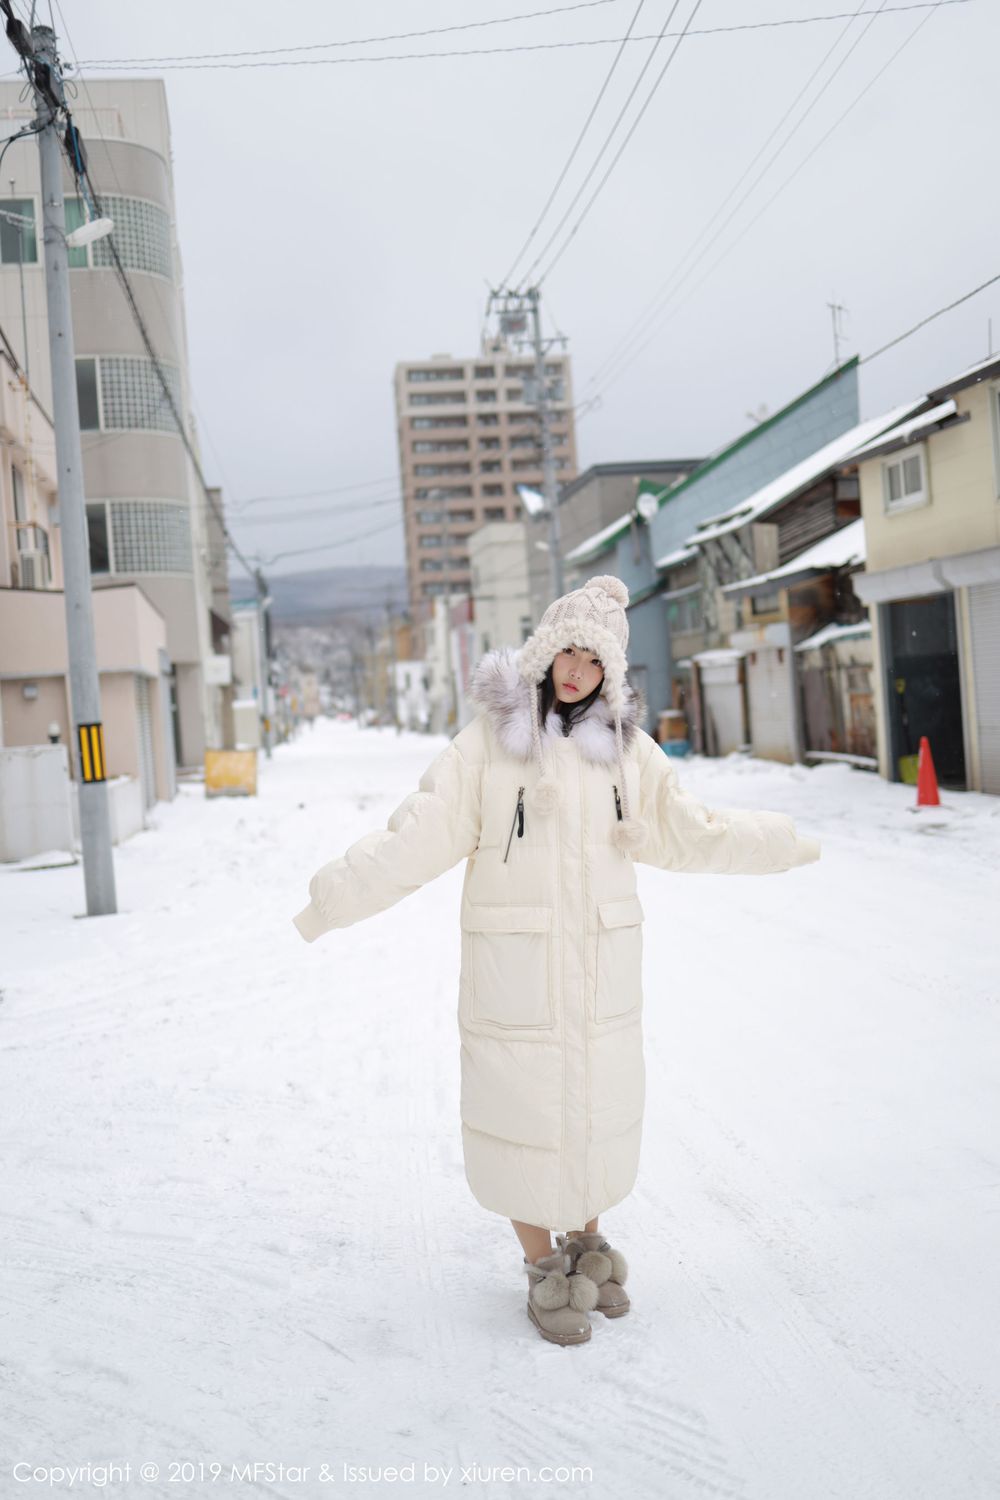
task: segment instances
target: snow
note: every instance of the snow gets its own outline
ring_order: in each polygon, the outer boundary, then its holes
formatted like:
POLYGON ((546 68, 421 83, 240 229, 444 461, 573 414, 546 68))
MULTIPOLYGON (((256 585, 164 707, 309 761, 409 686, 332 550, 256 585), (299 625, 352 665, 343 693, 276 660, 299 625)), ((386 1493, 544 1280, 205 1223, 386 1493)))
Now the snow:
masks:
POLYGON ((565 555, 564 562, 574 563, 587 561, 591 555, 599 553, 610 540, 629 523, 632 512, 627 512, 581 542, 565 555))
POLYGON ((957 414, 957 406, 955 400, 948 400, 908 420, 898 424, 855 449, 851 457, 861 458, 874 451, 881 451, 885 445, 893 443, 909 443, 919 434, 957 414))
POLYGON ((866 545, 863 519, 859 517, 825 536, 782 565, 766 572, 722 586, 722 592, 727 593, 745 590, 752 586, 812 571, 846 567, 863 563, 866 558, 866 545))
POLYGON ((778 505, 798 494, 834 468, 849 459, 861 445, 877 437, 923 404, 922 397, 861 423, 817 450, 742 501, 736 506, 703 520, 696 531, 686 539, 685 545, 695 547, 759 520, 778 505))
POLYGON ((654 567, 658 570, 665 570, 691 560, 698 556, 698 548, 685 546, 675 550, 654 561, 654 567))
MULTIPOLYGON (((645 926, 647 1109, 639 1184, 600 1224, 628 1259, 632 1312, 614 1323, 594 1314, 591 1343, 566 1350, 541 1341, 528 1319, 520 1248, 508 1223, 477 1205, 464 1181, 458 1118, 458 909, 463 865, 371 920, 304 945, 291 923, 317 866, 387 819, 446 740, 323 720, 262 762, 257 799, 208 799, 195 783, 155 810, 154 825, 115 850, 119 915, 84 919, 81 868, 0 872, 3 968, 5 1397, 1 1422, 7 1463, 158 1462, 160 1476, 115 1491, 143 1497, 248 1493, 248 1485, 171 1477, 172 1461, 311 1465, 307 1478, 277 1477, 257 1486, 267 1496, 329 1496, 319 1464, 416 1464, 411 1495, 459 1489, 461 1464, 591 1465, 592 1479, 544 1485, 546 1495, 749 1500, 996 1500, 1000 1465, 996 1401, 997 1324, 996 920, 1000 798, 944 791, 944 807, 913 811, 914 790, 841 765, 785 767, 740 755, 674 762, 684 787, 708 805, 780 809, 824 843, 821 862, 774 877, 687 877, 639 867, 645 926), (422 1477, 424 1463, 454 1466, 449 1480, 422 1477)), ((476 1496, 540 1493, 542 1485, 493 1478, 461 1486, 476 1496)))
POLYGON ((812 650, 837 641, 867 637, 871 635, 871 620, 863 620, 852 624, 831 623, 824 626, 813 634, 795 645, 793 649, 797 651, 812 650))

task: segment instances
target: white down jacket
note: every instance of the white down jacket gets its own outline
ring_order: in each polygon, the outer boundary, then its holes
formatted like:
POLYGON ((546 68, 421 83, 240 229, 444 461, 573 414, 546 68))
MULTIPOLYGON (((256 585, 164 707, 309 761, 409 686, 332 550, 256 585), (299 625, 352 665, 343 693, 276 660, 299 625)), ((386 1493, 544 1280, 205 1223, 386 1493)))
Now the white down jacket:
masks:
POLYGON ((366 835, 312 877, 309 904, 293 920, 307 942, 380 912, 466 858, 461 908, 461 961, 457 1015, 461 1042, 461 1116, 466 1178, 479 1204, 499 1214, 548 1229, 576 1229, 629 1194, 638 1170, 645 1086, 642 1034, 643 909, 637 894, 634 859, 672 872, 772 874, 819 858, 818 842, 798 836, 791 817, 777 812, 710 811, 681 790, 672 761, 638 723, 640 700, 627 688, 622 727, 631 808, 646 830, 645 843, 630 857, 611 841, 619 811, 613 718, 602 696, 565 737, 554 709, 542 729, 547 758, 561 780, 562 804, 551 816, 533 816, 526 800, 539 774, 531 752, 528 685, 517 673, 516 653, 507 648, 484 655, 473 676, 472 697, 482 710, 435 759, 383 829, 366 835))

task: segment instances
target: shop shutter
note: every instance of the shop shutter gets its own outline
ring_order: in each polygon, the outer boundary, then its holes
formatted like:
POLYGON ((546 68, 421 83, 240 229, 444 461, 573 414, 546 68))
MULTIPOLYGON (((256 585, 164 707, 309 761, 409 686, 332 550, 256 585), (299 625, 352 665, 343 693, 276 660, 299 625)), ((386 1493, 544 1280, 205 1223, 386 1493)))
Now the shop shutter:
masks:
POLYGON ((982 792, 1000 795, 1000 582, 989 582, 969 587, 969 597, 976 712, 978 727, 981 785, 982 792))

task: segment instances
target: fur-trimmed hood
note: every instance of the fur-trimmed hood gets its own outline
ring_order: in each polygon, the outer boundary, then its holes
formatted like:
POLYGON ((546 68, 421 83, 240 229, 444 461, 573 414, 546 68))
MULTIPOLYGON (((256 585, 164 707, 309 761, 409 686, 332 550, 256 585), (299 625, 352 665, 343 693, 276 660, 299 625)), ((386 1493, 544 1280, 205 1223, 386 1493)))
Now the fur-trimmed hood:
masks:
MULTIPOLYGON (((527 762, 532 756, 530 693, 539 691, 536 686, 526 681, 519 671, 520 652, 509 646, 486 652, 473 671, 468 694, 471 700, 486 711, 498 740, 506 753, 527 762)), ((572 727, 569 735, 577 744, 583 757, 594 764, 614 764, 616 749, 613 712, 602 692, 572 727)), ((620 711, 623 746, 627 754, 646 711, 641 693, 626 683, 623 687, 623 703, 620 711)), ((561 716, 553 706, 542 729, 543 741, 562 738, 561 716)))

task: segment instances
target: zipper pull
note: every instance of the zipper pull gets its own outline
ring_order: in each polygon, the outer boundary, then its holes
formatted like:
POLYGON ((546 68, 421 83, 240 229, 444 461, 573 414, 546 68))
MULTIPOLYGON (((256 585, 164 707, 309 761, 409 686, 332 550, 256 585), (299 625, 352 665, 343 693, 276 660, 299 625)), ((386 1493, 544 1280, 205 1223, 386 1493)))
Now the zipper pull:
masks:
POLYGON ((519 837, 523 836, 524 814, 523 796, 524 786, 518 788, 518 800, 508 839, 503 862, 507 861, 514 830, 515 824, 519 824, 519 837))
POLYGON ((622 821, 623 817, 622 812, 620 795, 616 784, 613 788, 614 791, 616 810, 618 821, 622 821))

